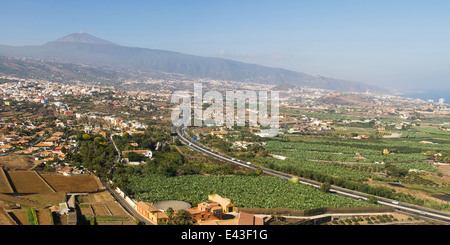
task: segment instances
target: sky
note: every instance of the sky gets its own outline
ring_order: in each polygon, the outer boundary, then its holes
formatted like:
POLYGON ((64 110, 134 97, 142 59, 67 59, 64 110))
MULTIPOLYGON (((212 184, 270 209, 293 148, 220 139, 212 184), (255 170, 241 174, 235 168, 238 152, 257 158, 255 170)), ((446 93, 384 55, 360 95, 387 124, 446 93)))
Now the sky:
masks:
POLYGON ((2 1, 0 19, 0 44, 18 46, 43 44, 81 30, 97 37, 125 46, 168 50, 203 56, 216 57, 338 78, 404 90, 450 89, 450 1, 382 0, 282 0, 272 1, 260 0, 220 1, 216 0, 114 1, 52 1, 48 0, 30 1, 2 1))

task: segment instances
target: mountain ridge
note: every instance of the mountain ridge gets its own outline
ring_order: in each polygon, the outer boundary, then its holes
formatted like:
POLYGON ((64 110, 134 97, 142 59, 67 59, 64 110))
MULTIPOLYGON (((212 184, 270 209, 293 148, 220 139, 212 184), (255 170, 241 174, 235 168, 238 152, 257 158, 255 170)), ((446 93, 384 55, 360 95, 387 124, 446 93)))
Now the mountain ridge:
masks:
POLYGON ((306 87, 326 89, 344 92, 363 92, 367 91, 383 93, 387 91, 375 86, 362 83, 292 71, 286 69, 269 67, 220 58, 198 56, 171 51, 143 48, 121 46, 83 32, 77 32, 43 45, 16 47, 0 45, 0 56, 37 58, 47 60, 59 60, 64 62, 84 64, 102 67, 121 68, 139 71, 158 71, 168 73, 180 74, 193 77, 242 82, 252 82, 278 85, 285 84, 298 87, 306 87))
POLYGON ((112 45, 119 46, 116 44, 108 41, 94 36, 84 32, 85 31, 78 31, 80 32, 70 34, 64 37, 58 39, 53 42, 57 42, 82 43, 94 44, 107 45, 112 45))

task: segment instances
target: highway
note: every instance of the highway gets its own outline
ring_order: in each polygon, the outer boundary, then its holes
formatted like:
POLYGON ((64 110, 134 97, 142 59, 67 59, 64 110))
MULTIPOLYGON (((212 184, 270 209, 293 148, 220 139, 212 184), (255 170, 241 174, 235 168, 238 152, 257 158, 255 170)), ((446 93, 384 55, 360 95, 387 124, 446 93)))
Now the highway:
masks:
MULTIPOLYGON (((179 126, 172 129, 175 131, 178 138, 182 143, 192 149, 202 153, 205 155, 248 169, 261 169, 266 174, 288 180, 294 177, 298 178, 300 183, 310 185, 319 188, 321 183, 316 181, 310 180, 270 169, 254 165, 212 150, 202 145, 195 141, 186 134, 183 126, 179 126)), ((417 216, 427 219, 438 221, 450 224, 450 214, 443 212, 398 201, 381 197, 377 197, 378 203, 382 205, 391 207, 400 212, 401 212, 417 216)), ((360 200, 367 200, 368 194, 355 191, 335 186, 331 186, 330 192, 335 194, 360 200)))

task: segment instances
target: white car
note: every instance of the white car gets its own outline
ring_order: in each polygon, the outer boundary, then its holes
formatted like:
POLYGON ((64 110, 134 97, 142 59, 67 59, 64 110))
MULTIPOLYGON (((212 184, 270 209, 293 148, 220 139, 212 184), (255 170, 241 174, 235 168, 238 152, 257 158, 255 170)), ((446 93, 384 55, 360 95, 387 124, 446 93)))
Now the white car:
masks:
POLYGON ((400 203, 398 201, 394 201, 391 203, 398 205, 400 203))
POLYGON ((251 162, 247 162, 248 165, 251 165, 251 162))

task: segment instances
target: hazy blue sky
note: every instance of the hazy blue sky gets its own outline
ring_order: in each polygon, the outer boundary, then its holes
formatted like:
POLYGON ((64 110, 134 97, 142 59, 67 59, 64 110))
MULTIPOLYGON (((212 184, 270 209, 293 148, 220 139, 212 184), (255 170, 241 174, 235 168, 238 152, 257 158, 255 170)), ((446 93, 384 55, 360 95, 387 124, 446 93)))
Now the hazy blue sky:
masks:
POLYGON ((437 88, 441 86, 450 87, 450 1, 414 1, 349 0, 269 1, 255 0, 197 1, 191 0, 167 1, 24 1, 2 1, 0 19, 0 44, 15 45, 29 45, 42 44, 80 30, 121 45, 178 51, 196 55, 221 57, 253 63, 363 82, 376 85, 403 88, 437 88))

